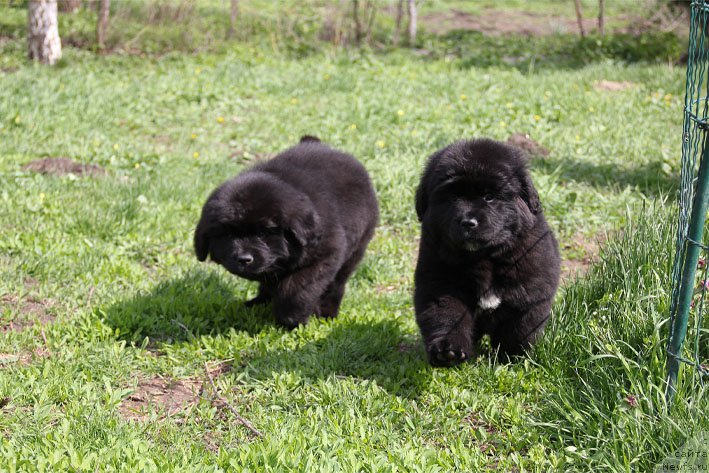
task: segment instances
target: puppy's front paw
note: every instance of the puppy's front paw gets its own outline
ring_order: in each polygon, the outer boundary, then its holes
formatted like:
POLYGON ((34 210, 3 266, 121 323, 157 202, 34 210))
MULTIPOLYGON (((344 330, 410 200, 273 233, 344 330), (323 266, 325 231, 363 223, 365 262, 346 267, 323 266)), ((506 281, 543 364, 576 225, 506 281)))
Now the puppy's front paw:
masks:
POLYGON ((449 367, 462 363, 470 358, 472 342, 464 337, 451 337, 449 336, 432 342, 426 347, 429 361, 432 366, 449 367))
POLYGON ((249 300, 245 301, 244 305, 246 306, 244 307, 252 307, 258 305, 265 304, 269 302, 270 302, 270 298, 266 296, 260 294, 255 297, 249 300))
POLYGON ((287 315, 288 316, 280 315, 276 317, 276 322, 280 325, 290 330, 292 330, 302 325, 306 325, 308 321, 309 317, 305 316, 287 315))

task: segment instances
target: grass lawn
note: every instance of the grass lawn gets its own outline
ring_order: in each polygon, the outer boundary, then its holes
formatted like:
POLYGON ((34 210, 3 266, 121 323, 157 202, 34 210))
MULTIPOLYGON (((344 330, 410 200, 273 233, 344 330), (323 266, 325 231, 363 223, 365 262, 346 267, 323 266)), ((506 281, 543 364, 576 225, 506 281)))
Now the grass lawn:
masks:
POLYGON ((685 369, 675 405, 664 405, 664 354, 675 219, 673 205, 679 172, 684 67, 605 60, 532 70, 502 64, 482 67, 445 56, 424 58, 402 49, 384 53, 324 50, 296 58, 251 42, 200 54, 173 53, 157 56, 97 55, 68 47, 61 66, 51 69, 28 64, 21 58, 21 38, 4 43, 0 82, 0 471, 650 471, 665 457, 709 427, 706 388, 685 369), (595 261, 583 277, 568 277, 559 293, 547 334, 526 359, 510 365, 494 364, 485 348, 472 362, 453 369, 433 369, 427 365, 412 309, 413 270, 419 231, 412 200, 423 162, 430 153, 455 139, 485 136, 505 140, 513 133, 527 134, 551 153, 533 159, 531 172, 569 268, 585 267, 589 257, 595 261), (339 318, 318 320, 291 332, 276 327, 268 308, 245 308, 241 302, 255 295, 256 287, 194 257, 191 238, 202 204, 213 187, 253 163, 295 143, 301 134, 313 134, 361 159, 371 174, 381 204, 381 221, 364 261, 349 283, 339 318), (22 169, 25 164, 49 156, 99 165, 106 174, 53 176, 22 169), (263 433, 260 438, 239 423, 226 403, 263 433), (607 90, 602 81, 626 82, 622 90, 607 90))

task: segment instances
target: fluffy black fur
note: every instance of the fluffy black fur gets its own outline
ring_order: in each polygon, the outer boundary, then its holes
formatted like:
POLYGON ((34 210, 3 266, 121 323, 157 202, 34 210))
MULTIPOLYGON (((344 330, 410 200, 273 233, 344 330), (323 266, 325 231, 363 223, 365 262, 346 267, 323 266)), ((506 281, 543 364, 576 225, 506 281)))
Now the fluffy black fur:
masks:
POLYGON ((299 144, 225 182, 210 195, 204 206, 193 239, 198 260, 203 261, 208 257, 234 274, 260 283, 258 296, 246 304, 272 302, 277 322, 289 328, 307 323, 310 314, 328 317, 336 317, 344 294, 346 281, 362 258, 378 221, 378 205, 372 184, 365 168, 352 156, 333 149, 311 136, 304 136, 299 144))
POLYGON ((543 215, 539 198, 528 173, 526 159, 521 150, 492 140, 480 139, 458 142, 440 150, 429 158, 416 194, 416 211, 423 227, 415 276, 415 305, 417 321, 422 334, 430 363, 436 366, 451 366, 469 358, 475 344, 485 334, 490 334, 493 347, 499 348, 499 354, 507 357, 520 354, 538 338, 547 322, 560 275, 560 261, 557 243, 543 215))

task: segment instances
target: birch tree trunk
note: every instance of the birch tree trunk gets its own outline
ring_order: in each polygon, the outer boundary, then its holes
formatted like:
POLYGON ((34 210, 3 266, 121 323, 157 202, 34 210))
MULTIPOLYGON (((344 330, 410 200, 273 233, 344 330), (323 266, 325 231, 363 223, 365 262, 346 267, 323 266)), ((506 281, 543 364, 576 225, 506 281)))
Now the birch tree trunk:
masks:
POLYGON ((110 6, 110 0, 100 0, 99 4, 99 8, 97 26, 97 43, 99 51, 105 49, 105 42, 108 25, 109 14, 110 6))
POLYGON ((55 64, 61 57, 61 42, 58 30, 58 25, 57 4, 56 0, 32 0, 28 2, 28 53, 30 58, 51 65, 55 64))
POLYGON ((409 34, 409 42, 412 46, 415 44, 417 32, 417 9, 416 5, 415 0, 408 0, 409 24, 408 32, 409 34))

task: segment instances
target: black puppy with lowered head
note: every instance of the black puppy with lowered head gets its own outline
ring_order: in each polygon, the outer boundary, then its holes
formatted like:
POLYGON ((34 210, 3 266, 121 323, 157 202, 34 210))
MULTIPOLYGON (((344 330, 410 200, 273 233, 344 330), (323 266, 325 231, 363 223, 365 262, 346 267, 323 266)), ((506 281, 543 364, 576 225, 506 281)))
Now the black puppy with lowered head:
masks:
POLYGON ((338 313, 347 280, 362 258, 378 221, 378 207, 376 197, 367 171, 354 157, 331 148, 314 137, 305 135, 297 145, 225 182, 211 194, 204 205, 194 237, 197 258, 203 262, 208 256, 231 273, 260 283, 258 297, 248 301, 247 305, 272 301, 276 321, 289 329, 307 323, 310 314, 334 318, 338 313))
POLYGON ((493 346, 503 356, 519 355, 538 338, 548 320, 560 273, 560 260, 557 243, 543 215, 539 198, 527 170, 527 163, 522 151, 490 139, 457 142, 436 152, 428 160, 416 194, 416 211, 423 227, 415 276, 415 305, 417 321, 422 334, 430 363, 436 366, 452 366, 469 358, 476 342, 485 334, 489 334, 493 346))

